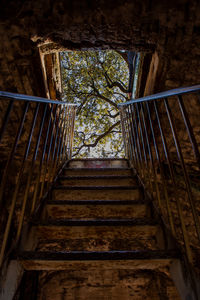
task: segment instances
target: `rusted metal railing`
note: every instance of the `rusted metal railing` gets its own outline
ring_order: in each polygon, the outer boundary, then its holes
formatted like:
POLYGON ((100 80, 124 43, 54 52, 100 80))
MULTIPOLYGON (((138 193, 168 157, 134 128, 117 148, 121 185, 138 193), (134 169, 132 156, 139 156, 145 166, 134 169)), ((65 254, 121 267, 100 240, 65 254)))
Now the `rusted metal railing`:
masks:
POLYGON ((200 85, 192 87, 177 89, 133 100, 120 104, 119 107, 121 116, 122 130, 124 138, 126 154, 144 186, 152 198, 156 207, 161 215, 166 225, 170 228, 171 232, 181 246, 190 264, 195 264, 195 250, 200 250, 200 223, 199 219, 200 207, 200 154, 199 150, 200 144, 200 121, 199 117, 200 113, 200 85))
POLYGON ((0 92, 0 107, 1 111, 0 138, 1 170, 0 177, 1 181, 0 186, 1 226, 0 232, 1 237, 0 267, 2 264, 6 255, 12 247, 17 245, 20 240, 22 229, 24 222, 28 222, 36 212, 43 199, 47 194, 60 171, 67 161, 71 158, 74 128, 76 105, 70 104, 60 101, 53 101, 48 99, 23 95, 4 92, 0 92))

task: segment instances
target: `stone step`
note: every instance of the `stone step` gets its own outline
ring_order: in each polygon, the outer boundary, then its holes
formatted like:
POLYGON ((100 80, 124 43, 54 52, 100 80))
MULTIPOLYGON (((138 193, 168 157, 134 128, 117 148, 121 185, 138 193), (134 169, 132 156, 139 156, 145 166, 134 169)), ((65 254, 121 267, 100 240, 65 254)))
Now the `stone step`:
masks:
POLYGON ((52 192, 52 199, 50 200, 117 200, 115 199, 122 200, 138 200, 142 198, 142 194, 141 189, 135 186, 132 187, 128 186, 123 186, 119 187, 113 186, 90 186, 92 187, 84 186, 70 186, 72 187, 64 186, 56 186, 52 192))
POLYGON ((132 169, 128 168, 88 168, 64 168, 62 174, 64 176, 95 176, 104 175, 125 176, 131 176, 133 173, 132 169))
POLYGON ((68 164, 68 167, 73 168, 119 168, 128 167, 128 160, 126 159, 119 159, 107 158, 97 159, 89 158, 87 159, 75 159, 71 160, 68 164))
POLYGON ((42 252, 30 252, 28 251, 19 253, 14 255, 13 259, 18 259, 21 263, 25 270, 32 271, 34 270, 39 271, 52 271, 71 270, 83 270, 81 269, 90 270, 152 270, 162 268, 166 268, 170 266, 175 260, 180 258, 180 252, 172 250, 164 251, 158 251, 130 251, 86 252, 79 251, 67 252, 69 251, 57 252, 50 251, 42 252))
POLYGON ((137 201, 121 201, 107 201, 109 200, 101 201, 99 200, 95 201, 91 200, 92 201, 66 201, 49 201, 45 207, 45 213, 48 218, 55 219, 69 218, 92 219, 103 218, 101 219, 128 218, 142 218, 150 216, 150 212, 148 204, 141 203, 137 201))
POLYGON ((43 240, 64 239, 105 239, 110 239, 114 240, 119 238, 128 239, 149 239, 155 236, 160 231, 160 227, 155 220, 144 218, 140 219, 129 219, 91 220, 70 219, 56 220, 49 220, 37 222, 33 222, 33 229, 38 238, 43 240))
POLYGON ((103 175, 98 175, 100 176, 60 176, 58 180, 58 184, 68 186, 110 186, 108 185, 117 186, 130 186, 137 185, 137 177, 127 176, 103 175))
POLYGON ((126 250, 137 251, 145 249, 146 250, 155 250, 164 249, 164 247, 160 247, 159 240, 158 242, 156 236, 153 236, 149 238, 139 238, 133 239, 129 238, 127 239, 118 237, 114 239, 110 238, 95 238, 89 237, 91 238, 71 239, 64 240, 59 239, 45 240, 40 239, 38 243, 36 251, 53 251, 57 252, 68 251, 109 251, 126 250))

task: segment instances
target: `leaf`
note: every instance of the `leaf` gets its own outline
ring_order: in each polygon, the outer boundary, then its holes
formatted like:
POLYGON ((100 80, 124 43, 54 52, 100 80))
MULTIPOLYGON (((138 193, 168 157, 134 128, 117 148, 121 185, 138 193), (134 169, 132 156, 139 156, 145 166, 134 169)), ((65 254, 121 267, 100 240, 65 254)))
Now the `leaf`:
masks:
POLYGON ((113 116, 118 113, 117 104, 126 100, 127 95, 124 91, 128 85, 129 72, 126 62, 120 54, 113 50, 106 51, 85 51, 61 52, 61 65, 63 88, 63 98, 72 103, 76 103, 80 105, 77 111, 76 126, 77 133, 74 136, 74 145, 75 151, 79 157, 97 156, 102 157, 119 155, 123 156, 122 141, 121 134, 117 133, 121 131, 121 127, 119 123, 119 115, 113 116), (109 130, 115 124, 117 124, 114 129, 115 133, 110 133, 109 130), (99 139, 100 135, 103 137, 99 139))

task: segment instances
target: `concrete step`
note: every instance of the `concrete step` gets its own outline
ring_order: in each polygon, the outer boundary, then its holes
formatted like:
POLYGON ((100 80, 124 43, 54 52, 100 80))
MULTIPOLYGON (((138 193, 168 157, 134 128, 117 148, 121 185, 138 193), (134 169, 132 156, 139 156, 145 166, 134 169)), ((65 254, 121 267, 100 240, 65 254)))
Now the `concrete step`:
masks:
POLYGON ((68 186, 110 186, 108 185, 117 186, 130 186, 137 185, 137 177, 127 176, 103 175, 98 175, 100 176, 60 176, 58 180, 58 184, 68 186))
POLYGON ((140 219, 114 219, 106 220, 108 219, 94 220, 66 219, 60 220, 48 220, 41 222, 33 222, 33 229, 38 238, 44 240, 63 239, 67 240, 68 239, 110 239, 114 240, 119 238, 128 239, 149 239, 155 236, 160 231, 160 227, 155 220, 144 218, 140 219))
POLYGON ((142 218, 150 216, 149 205, 136 201, 120 201, 107 201, 109 200, 102 201, 98 200, 96 201, 90 200, 92 201, 66 201, 49 201, 45 207, 45 213, 47 216, 47 218, 56 219, 69 218, 92 219, 98 219, 103 218, 101 219, 128 218, 142 218))
POLYGON ((119 187, 113 186, 90 186, 92 187, 84 186, 74 186, 69 187, 65 186, 56 186, 52 192, 52 199, 50 200, 117 200, 137 200, 141 199, 142 195, 140 188, 133 186, 134 187, 126 186, 119 187))
POLYGON ((33 271, 34 270, 38 271, 42 270, 46 271, 77 270, 87 269, 88 270, 135 270, 150 270, 169 267, 175 260, 180 258, 180 253, 176 251, 172 250, 168 251, 130 251, 86 252, 78 251, 70 252, 66 251, 60 252, 49 252, 51 251, 43 252, 31 252, 27 251, 16 254, 13 258, 21 262, 25 270, 33 271))
POLYGON ((62 173, 63 176, 100 176, 104 175, 125 176, 131 176, 133 173, 132 169, 128 168, 88 168, 65 168, 62 173))
POLYGON ((91 158, 87 159, 75 159, 71 160, 68 164, 68 167, 73 168, 120 168, 128 167, 128 160, 124 159, 105 158, 100 159, 91 158))

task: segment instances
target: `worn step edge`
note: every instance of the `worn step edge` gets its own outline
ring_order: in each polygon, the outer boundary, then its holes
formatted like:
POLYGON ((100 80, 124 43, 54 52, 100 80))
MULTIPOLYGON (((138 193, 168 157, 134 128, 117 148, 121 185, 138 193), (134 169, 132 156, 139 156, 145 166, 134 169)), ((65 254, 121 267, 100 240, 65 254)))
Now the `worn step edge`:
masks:
POLYGON ((140 205, 149 204, 151 200, 147 200, 143 199, 141 200, 49 200, 47 203, 47 205, 124 205, 140 205))
POLYGON ((157 220, 146 218, 137 218, 135 219, 96 219, 92 220, 72 219, 57 219, 53 220, 51 219, 42 221, 38 220, 32 220, 32 222, 31 222, 33 226, 81 226, 79 227, 86 226, 148 226, 157 225, 159 224, 157 220))
POLYGON ((72 171, 70 170, 82 171, 86 170, 93 171, 91 170, 97 171, 97 170, 102 172, 106 170, 107 172, 107 170, 110 171, 123 171, 121 170, 125 171, 123 170, 127 171, 125 170, 129 171, 134 169, 127 167, 123 167, 117 168, 119 167, 113 168, 90 168, 92 167, 86 168, 88 167, 82 168, 77 168, 65 167, 63 170, 67 171, 66 170, 72 171))
POLYGON ((40 252, 26 251, 22 252, 14 253, 12 258, 14 259, 18 258, 20 260, 46 260, 63 261, 67 260, 71 261, 75 260, 77 261, 86 260, 86 261, 93 260, 140 260, 159 259, 180 258, 180 252, 177 250, 148 250, 150 251, 144 250, 139 250, 135 251, 111 251, 95 252, 85 251, 55 252, 40 252))
POLYGON ((136 190, 141 188, 142 187, 135 185, 137 186, 67 186, 59 185, 52 188, 55 190, 136 190))
POLYGON ((71 180, 75 179, 79 180, 82 179, 80 180, 95 179, 136 179, 136 176, 126 175, 85 175, 87 176, 73 175, 66 176, 62 175, 64 176, 59 176, 59 179, 66 180, 71 180))

